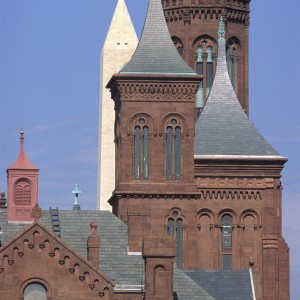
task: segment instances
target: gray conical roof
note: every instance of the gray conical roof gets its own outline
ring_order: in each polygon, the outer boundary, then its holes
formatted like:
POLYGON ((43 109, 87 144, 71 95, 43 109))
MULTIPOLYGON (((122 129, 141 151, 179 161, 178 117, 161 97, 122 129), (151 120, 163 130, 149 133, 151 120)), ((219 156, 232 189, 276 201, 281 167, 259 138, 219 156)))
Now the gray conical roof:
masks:
POLYGON ((196 75, 195 71, 189 67, 177 51, 171 39, 166 23, 162 7, 161 0, 149 0, 148 9, 143 31, 140 41, 136 50, 130 61, 121 69, 120 73, 147 74, 177 74, 196 75))
POLYGON ((218 57, 216 73, 213 85, 205 106, 196 123, 195 151, 195 155, 234 156, 280 156, 258 131, 243 110, 237 98, 232 86, 228 73, 226 60, 225 39, 225 33, 222 19, 220 25, 218 47, 218 57))

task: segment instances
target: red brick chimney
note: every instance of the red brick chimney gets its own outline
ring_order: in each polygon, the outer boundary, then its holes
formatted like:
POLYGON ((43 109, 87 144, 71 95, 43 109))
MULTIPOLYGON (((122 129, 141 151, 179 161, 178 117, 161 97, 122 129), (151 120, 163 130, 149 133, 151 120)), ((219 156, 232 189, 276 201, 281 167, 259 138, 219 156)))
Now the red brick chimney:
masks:
POLYGON ((167 237, 163 239, 157 238, 148 238, 144 240, 143 249, 143 255, 146 262, 145 267, 146 265, 146 300, 173 300, 173 264, 176 253, 175 243, 174 239, 170 237, 167 237))
POLYGON ((92 264, 94 268, 98 270, 99 268, 99 256, 100 242, 100 238, 98 234, 97 236, 97 228, 98 226, 96 222, 92 222, 90 225, 91 229, 91 232, 88 238, 87 243, 87 257, 88 261, 92 264))
POLYGON ((25 153, 24 146, 24 132, 21 128, 20 137, 20 150, 18 158, 7 170, 8 188, 8 222, 33 222, 33 219, 30 214, 33 208, 38 201, 38 176, 39 170, 33 163, 29 161, 25 153))

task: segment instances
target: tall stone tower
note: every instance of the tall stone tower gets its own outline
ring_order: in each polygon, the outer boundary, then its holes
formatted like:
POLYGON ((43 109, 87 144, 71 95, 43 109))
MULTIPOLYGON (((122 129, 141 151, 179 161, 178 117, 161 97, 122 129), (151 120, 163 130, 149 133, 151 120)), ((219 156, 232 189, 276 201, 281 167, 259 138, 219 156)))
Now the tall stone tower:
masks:
POLYGON ((33 220, 30 214, 33 208, 38 201, 38 176, 39 170, 33 163, 29 161, 26 155, 24 148, 24 132, 25 131, 21 130, 20 137, 20 150, 18 158, 7 170, 8 190, 8 222, 32 222, 33 220))
POLYGON ((190 66, 200 74, 206 75, 197 95, 197 107, 202 108, 209 94, 212 84, 216 67, 217 57, 217 35, 219 19, 222 16, 225 23, 227 35, 226 49, 227 63, 232 84, 239 100, 244 110, 248 113, 249 109, 248 98, 248 37, 250 21, 250 0, 162 0, 167 23, 172 39, 178 50, 190 66))
POLYGON ((124 0, 118 0, 114 15, 101 53, 100 88, 99 136, 98 178, 98 185, 97 208, 103 210, 111 210, 111 206, 106 202, 110 198, 115 187, 115 155, 114 132, 114 125, 115 119, 114 104, 109 92, 106 88, 106 85, 113 74, 119 71, 121 68, 131 57, 136 48, 138 41, 135 30, 132 23, 124 0))
POLYGON ((195 198, 196 186, 194 182, 194 144, 195 122, 195 99, 198 86, 203 77, 198 75, 189 67, 176 50, 169 35, 162 9, 161 0, 150 0, 142 36, 136 51, 128 64, 124 66, 119 73, 113 76, 108 85, 115 103, 116 117, 116 129, 115 133, 116 145, 116 188, 110 201, 113 207, 113 211, 119 218, 128 223, 129 237, 129 249, 133 252, 141 252, 143 238, 150 236, 164 236, 164 220, 174 207, 185 200, 195 198))

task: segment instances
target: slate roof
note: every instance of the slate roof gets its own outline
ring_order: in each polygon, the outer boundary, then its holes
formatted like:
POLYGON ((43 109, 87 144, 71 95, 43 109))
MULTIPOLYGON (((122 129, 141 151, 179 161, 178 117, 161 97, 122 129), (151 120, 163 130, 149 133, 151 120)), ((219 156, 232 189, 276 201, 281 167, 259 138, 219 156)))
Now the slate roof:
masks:
POLYGON ((258 131, 243 110, 237 98, 232 86, 228 73, 226 61, 225 38, 219 38, 218 47, 218 54, 217 67, 213 85, 205 106, 196 123, 195 149, 194 150, 195 155, 246 156, 272 156, 281 157, 279 153, 268 143, 258 131))
POLYGON ((192 280, 202 287, 217 300, 253 300, 253 297, 251 283, 250 274, 248 270, 240 270, 234 271, 230 270, 212 271, 207 271, 203 270, 199 271, 189 270, 184 273, 189 276, 192 280))
MULTIPOLYGON (((98 230, 101 240, 100 246, 99 269, 116 282, 116 287, 133 286, 139 286, 144 285, 144 260, 141 255, 128 255, 128 238, 127 225, 111 213, 107 211, 90 211, 76 210, 64 211, 59 210, 60 227, 62 240, 69 246, 85 258, 87 257, 86 243, 90 232, 90 224, 93 220, 99 225, 98 230)), ((215 300, 204 289, 199 286, 179 269, 174 268, 174 300, 215 300)), ((0 225, 2 233, 0 239, 2 245, 29 225, 27 224, 8 224, 7 219, 7 209, 0 209, 0 225)), ((43 217, 41 221, 45 226, 52 230, 51 216, 49 211, 43 211, 43 217)))
POLYGON ((148 10, 141 38, 137 48, 130 61, 121 69, 120 73, 132 74, 177 74, 196 75, 195 71, 187 65, 176 49, 171 39, 166 23, 162 7, 161 0, 149 0, 148 10))

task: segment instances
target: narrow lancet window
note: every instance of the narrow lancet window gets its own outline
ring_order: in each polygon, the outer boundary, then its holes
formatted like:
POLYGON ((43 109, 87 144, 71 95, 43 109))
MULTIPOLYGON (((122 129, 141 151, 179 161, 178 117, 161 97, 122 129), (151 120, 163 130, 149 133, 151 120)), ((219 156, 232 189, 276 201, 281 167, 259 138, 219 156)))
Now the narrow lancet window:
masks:
POLYGON ((167 232, 168 236, 174 236, 174 220, 170 218, 168 221, 167 232))
POLYGON ((234 91, 237 93, 238 85, 238 64, 239 58, 238 54, 239 48, 239 42, 237 39, 233 38, 229 40, 228 45, 226 51, 228 73, 231 80, 234 91))
POLYGON ((176 252, 177 266, 178 268, 182 268, 183 252, 183 220, 181 219, 177 219, 176 226, 176 252))
MULTIPOLYGON (((198 75, 203 75, 203 51, 202 47, 198 47, 196 51, 197 53, 197 60, 196 71, 198 75)), ((196 108, 200 109, 203 108, 204 104, 203 95, 203 90, 202 81, 201 81, 197 94, 197 99, 196 108)))
POLYGON ((232 248, 232 218, 230 215, 226 215, 222 217, 222 248, 232 248))
POLYGON ((134 144, 134 166, 135 178, 136 180, 140 179, 140 151, 141 153, 140 144, 140 127, 135 127, 134 144))
POLYGON ((150 160, 149 137, 149 128, 150 127, 146 126, 146 123, 144 119, 139 119, 137 123, 138 123, 138 126, 135 126, 134 131, 134 178, 137 180, 148 180, 149 178, 149 168, 150 160))
POLYGON ((167 126, 166 131, 166 176, 167 180, 181 180, 181 127, 178 126, 178 123, 176 119, 172 119, 169 126, 167 126))
POLYGON ((181 180, 181 129, 180 127, 176 127, 175 132, 175 179, 177 180, 181 180))
POLYGON ((172 179, 173 160, 173 143, 172 138, 173 140, 172 133, 172 127, 167 127, 167 131, 166 133, 167 137, 166 146, 166 155, 167 153, 166 162, 166 171, 167 179, 170 180, 172 179))
POLYGON ((212 47, 207 47, 207 55, 206 72, 206 95, 208 96, 213 83, 213 68, 212 51, 212 47))
POLYGON ((176 263, 178 268, 182 268, 183 260, 183 220, 180 212, 176 209, 171 212, 171 213, 168 219, 167 220, 167 232, 168 236, 170 236, 175 237, 176 241, 176 263))
POLYGON ((222 269, 232 269, 232 217, 229 215, 224 215, 221 220, 222 229, 222 233, 221 244, 223 254, 222 255, 222 269))

